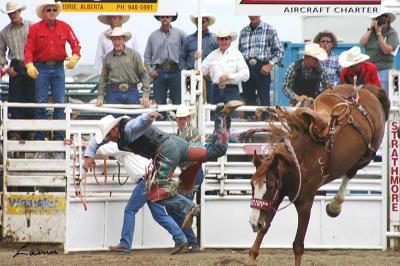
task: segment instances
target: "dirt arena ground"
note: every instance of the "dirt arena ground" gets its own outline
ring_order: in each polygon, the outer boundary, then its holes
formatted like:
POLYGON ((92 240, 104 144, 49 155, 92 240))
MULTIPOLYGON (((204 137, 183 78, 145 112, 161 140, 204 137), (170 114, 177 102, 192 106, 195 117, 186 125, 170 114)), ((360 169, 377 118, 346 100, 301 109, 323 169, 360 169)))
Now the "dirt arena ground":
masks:
MULTIPOLYGON (((0 265, 77 265, 105 265, 109 266, 114 265, 131 265, 192 266, 200 265, 209 266, 215 266, 242 265, 247 256, 248 250, 214 249, 207 249, 199 253, 189 254, 182 254, 173 256, 169 255, 169 249, 146 250, 135 250, 129 254, 123 254, 108 252, 77 252, 65 255, 60 251, 59 246, 39 245, 31 245, 19 251, 22 245, 13 245, 1 243, 0 246, 0 265), (52 253, 58 252, 59 254, 29 256, 30 252, 38 253, 40 251, 46 251, 52 253), (18 252, 26 254, 21 254, 14 257, 18 252)), ((396 266, 400 265, 400 252, 392 251, 366 250, 338 250, 330 251, 322 250, 317 251, 313 250, 307 250, 303 259, 303 265, 340 266, 364 265, 373 266, 396 266)), ((263 249, 258 259, 258 265, 266 266, 285 265, 293 265, 294 259, 291 250, 272 249, 263 249)))

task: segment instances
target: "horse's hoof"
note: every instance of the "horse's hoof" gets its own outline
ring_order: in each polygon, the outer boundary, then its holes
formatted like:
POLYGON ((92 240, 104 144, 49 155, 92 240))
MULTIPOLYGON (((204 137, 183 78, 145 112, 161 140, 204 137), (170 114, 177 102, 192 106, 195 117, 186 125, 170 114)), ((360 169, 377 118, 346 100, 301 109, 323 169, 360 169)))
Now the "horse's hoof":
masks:
POLYGON ((331 205, 330 203, 326 205, 326 211, 329 216, 333 218, 337 217, 337 215, 338 217, 341 211, 339 208, 339 210, 335 212, 331 210, 331 205))
POLYGON ((257 264, 255 260, 253 258, 249 257, 248 257, 245 262, 244 265, 247 266, 256 266, 257 264))

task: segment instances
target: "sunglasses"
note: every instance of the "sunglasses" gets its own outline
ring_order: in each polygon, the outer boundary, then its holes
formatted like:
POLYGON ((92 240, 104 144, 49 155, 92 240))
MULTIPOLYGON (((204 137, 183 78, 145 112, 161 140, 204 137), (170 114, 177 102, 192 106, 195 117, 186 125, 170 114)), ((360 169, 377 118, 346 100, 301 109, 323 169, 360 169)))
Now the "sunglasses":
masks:
POLYGON ((57 9, 55 8, 49 8, 45 10, 45 11, 49 13, 52 12, 57 12, 57 9))
POLYGON ((230 40, 230 37, 218 37, 217 39, 222 41, 226 40, 230 40))
POLYGON ((326 40, 321 40, 320 43, 332 43, 332 41, 326 40))

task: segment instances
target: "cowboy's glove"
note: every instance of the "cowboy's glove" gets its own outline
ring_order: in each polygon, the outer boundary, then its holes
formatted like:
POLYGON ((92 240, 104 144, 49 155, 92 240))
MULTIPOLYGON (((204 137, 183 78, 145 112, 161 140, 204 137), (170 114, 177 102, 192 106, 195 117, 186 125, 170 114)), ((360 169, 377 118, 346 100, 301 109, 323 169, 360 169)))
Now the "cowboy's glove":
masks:
POLYGON ((75 54, 73 54, 69 59, 69 61, 66 66, 67 69, 71 69, 75 68, 76 65, 80 58, 81 57, 75 54))
POLYGON ((27 69, 27 73, 31 78, 36 79, 38 77, 39 73, 38 71, 32 62, 30 63, 29 63, 25 65, 27 69))

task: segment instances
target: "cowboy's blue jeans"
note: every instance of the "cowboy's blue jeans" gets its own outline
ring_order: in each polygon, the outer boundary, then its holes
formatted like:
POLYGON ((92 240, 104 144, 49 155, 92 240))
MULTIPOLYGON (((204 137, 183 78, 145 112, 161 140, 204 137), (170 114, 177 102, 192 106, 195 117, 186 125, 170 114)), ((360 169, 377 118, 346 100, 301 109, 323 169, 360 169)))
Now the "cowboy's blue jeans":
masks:
POLYGON ((118 89, 108 88, 107 90, 106 99, 106 103, 109 104, 139 104, 140 102, 140 98, 138 90, 136 87, 130 87, 127 91, 123 92, 118 89))
MULTIPOLYGON (((186 229, 182 229, 182 230, 186 237, 188 242, 189 246, 197 246, 197 239, 191 227, 190 227, 186 229)), ((183 215, 174 209, 169 208, 167 205, 165 205, 168 212, 173 218, 179 226, 182 226, 185 215, 183 215)), ((200 170, 197 175, 196 177, 195 186, 200 187, 204 179, 204 174, 202 170, 202 168, 200 168, 200 170)), ((194 197, 194 192, 192 192, 186 196, 190 201, 193 201, 194 197)))
POLYGON ((120 245, 126 249, 130 249, 132 245, 135 223, 135 216, 139 209, 143 207, 146 202, 150 210, 154 219, 170 233, 173 237, 174 242, 177 243, 186 242, 187 240, 185 236, 180 228, 172 218, 166 211, 164 206, 158 203, 153 203, 149 201, 145 193, 145 183, 143 179, 141 179, 133 191, 125 209, 123 225, 121 234, 120 245))
MULTIPOLYGON (((65 99, 65 76, 64 65, 62 61, 53 65, 46 65, 45 63, 37 62, 34 63, 38 71, 39 75, 35 81, 35 93, 36 103, 48 103, 48 93, 50 89, 54 104, 55 103, 64 103, 65 99)), ((35 119, 47 119, 47 111, 43 108, 37 108, 34 113, 35 115, 35 119)), ((53 118, 60 120, 64 119, 64 108, 54 108, 53 118)), ((63 140, 65 136, 65 133, 61 131, 54 131, 54 140, 63 140)), ((39 130, 36 134, 36 140, 44 140, 44 132, 39 132, 39 130)))

